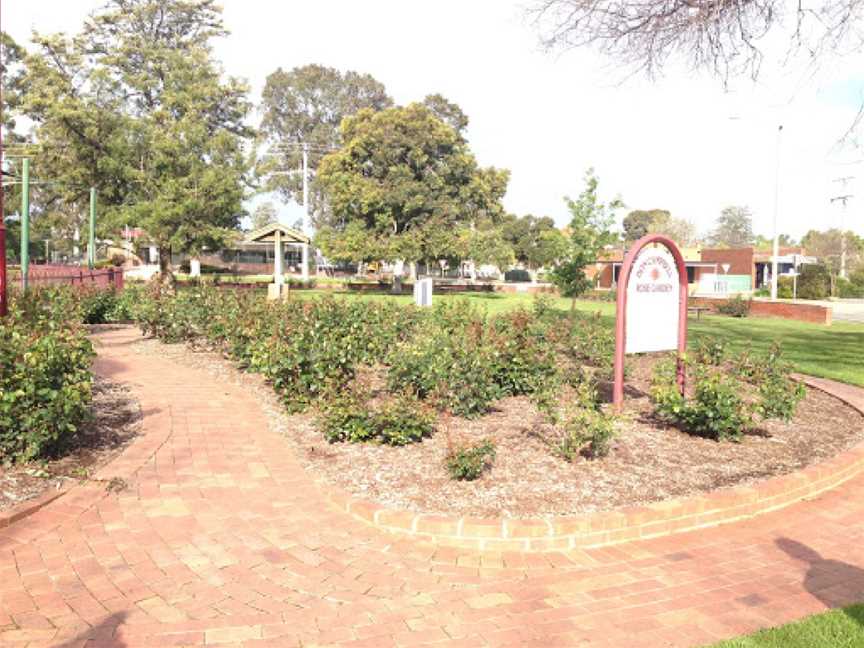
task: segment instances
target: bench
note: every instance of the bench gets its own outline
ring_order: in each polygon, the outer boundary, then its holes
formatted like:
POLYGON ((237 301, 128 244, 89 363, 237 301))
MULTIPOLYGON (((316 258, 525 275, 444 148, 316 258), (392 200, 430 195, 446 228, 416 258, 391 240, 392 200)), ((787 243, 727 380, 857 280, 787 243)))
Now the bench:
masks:
POLYGON ((709 312, 712 310, 710 307, 698 306, 688 306, 688 312, 695 312, 697 316, 697 320, 701 320, 701 314, 704 312, 709 312))

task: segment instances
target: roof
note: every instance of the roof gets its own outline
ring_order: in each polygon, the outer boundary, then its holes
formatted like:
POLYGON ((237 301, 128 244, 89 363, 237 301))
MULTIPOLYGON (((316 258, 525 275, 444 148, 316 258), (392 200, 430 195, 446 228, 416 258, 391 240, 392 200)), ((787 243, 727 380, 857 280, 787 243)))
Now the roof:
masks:
POLYGON ((311 238, 299 231, 283 225, 279 223, 272 223, 248 233, 244 241, 246 243, 260 242, 267 243, 271 243, 275 242, 277 232, 281 232, 281 238, 283 243, 311 243, 311 238))

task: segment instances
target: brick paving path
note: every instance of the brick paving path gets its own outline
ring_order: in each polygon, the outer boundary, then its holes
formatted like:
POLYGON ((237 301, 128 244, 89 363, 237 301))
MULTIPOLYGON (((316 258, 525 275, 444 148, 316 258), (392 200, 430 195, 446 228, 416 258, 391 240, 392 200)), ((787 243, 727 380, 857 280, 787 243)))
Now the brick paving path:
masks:
POLYGON ((823 609, 864 599, 864 476, 820 497, 744 523, 648 541, 565 553, 537 554, 479 553, 394 539, 328 506, 282 440, 270 431, 256 401, 236 386, 219 384, 213 376, 162 357, 134 353, 137 332, 128 329, 99 333, 99 373, 131 384, 145 411, 145 435, 97 477, 105 481, 83 485, 29 517, 0 531, 0 646, 295 646, 330 645, 386 647, 431 644, 449 646, 694 646, 788 621, 823 609), (128 487, 120 493, 106 491, 105 480, 123 477, 128 487))

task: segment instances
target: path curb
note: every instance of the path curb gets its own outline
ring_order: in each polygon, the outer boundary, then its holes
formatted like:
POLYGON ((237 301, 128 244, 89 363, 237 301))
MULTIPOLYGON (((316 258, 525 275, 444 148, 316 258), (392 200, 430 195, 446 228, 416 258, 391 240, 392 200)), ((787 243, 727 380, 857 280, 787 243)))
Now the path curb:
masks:
MULTIPOLYGON (((428 514, 388 508, 374 502, 354 497, 339 488, 319 482, 322 493, 336 506, 354 517, 391 534, 407 536, 445 546, 490 551, 517 551, 540 552, 599 547, 642 539, 655 538, 744 520, 786 507, 796 502, 815 497, 840 485, 864 471, 864 442, 830 459, 789 474, 771 478, 756 484, 715 491, 694 497, 661 501, 643 506, 631 506, 605 512, 575 516, 543 516, 529 519, 460 517, 428 514)), ((833 381, 805 376, 795 376, 808 386, 826 392, 864 415, 864 390, 833 381)))

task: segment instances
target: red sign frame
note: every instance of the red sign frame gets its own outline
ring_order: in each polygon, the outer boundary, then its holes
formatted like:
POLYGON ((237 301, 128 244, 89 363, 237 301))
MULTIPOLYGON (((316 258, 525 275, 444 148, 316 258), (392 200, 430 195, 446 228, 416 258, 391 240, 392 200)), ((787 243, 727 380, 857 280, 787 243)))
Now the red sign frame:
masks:
POLYGON ((679 278, 679 300, 677 385, 683 395, 685 387, 685 375, 683 359, 687 344, 687 319, 688 283, 686 267, 683 256, 675 243, 668 237, 657 234, 648 234, 634 243, 625 256, 618 278, 616 308, 616 344, 614 366, 613 402, 616 411, 620 411, 623 406, 624 390, 624 370, 625 352, 627 289, 633 265, 642 249, 651 244, 660 244, 666 247, 675 260, 679 278))

